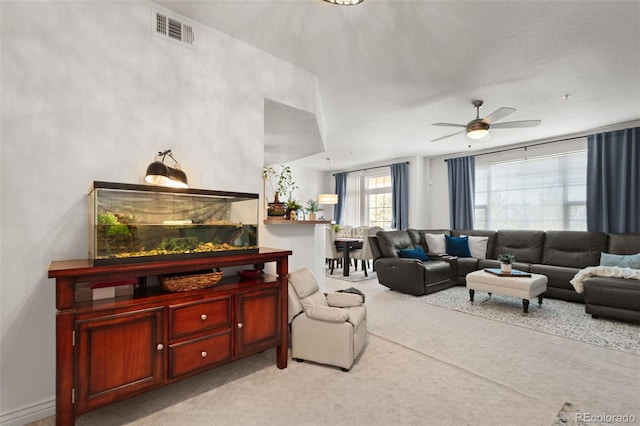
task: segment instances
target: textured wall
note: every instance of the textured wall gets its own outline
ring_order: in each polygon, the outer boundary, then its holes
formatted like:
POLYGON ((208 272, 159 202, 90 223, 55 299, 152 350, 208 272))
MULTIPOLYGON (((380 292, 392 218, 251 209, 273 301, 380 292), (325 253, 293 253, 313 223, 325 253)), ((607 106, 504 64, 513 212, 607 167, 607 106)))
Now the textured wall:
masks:
POLYGON ((151 10, 155 5, 148 2, 64 2, 1 2, 2 81, 1 178, 1 368, 0 423, 39 413, 51 415, 55 390, 54 282, 45 276, 50 260, 87 257, 87 189, 93 180, 142 183, 143 172, 157 151, 170 147, 188 175, 192 187, 262 193, 264 97, 313 113, 317 106, 315 76, 216 31, 194 22, 197 50, 185 48, 151 35, 151 10))

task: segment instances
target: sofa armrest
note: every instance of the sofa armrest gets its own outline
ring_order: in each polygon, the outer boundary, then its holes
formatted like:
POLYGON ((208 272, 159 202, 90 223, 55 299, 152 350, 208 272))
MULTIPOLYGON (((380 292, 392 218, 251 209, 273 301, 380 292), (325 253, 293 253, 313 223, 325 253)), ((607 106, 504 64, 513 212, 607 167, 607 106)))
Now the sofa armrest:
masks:
POLYGON ((349 312, 346 310, 340 308, 323 306, 314 305, 305 308, 305 314, 310 318, 323 321, 330 322, 341 323, 349 320, 349 312))
POLYGON ((347 307, 361 306, 363 303, 362 296, 357 294, 347 293, 329 293, 327 296, 327 303, 332 307, 344 308, 347 307))
POLYGON ((442 260, 446 262, 450 265, 450 285, 456 285, 458 277, 458 257, 448 255, 444 255, 436 255, 436 257, 432 257, 429 255, 433 260, 442 260))
POLYGON ((376 260, 375 267, 378 277, 378 281, 383 285, 391 289, 411 294, 424 294, 425 267, 422 261, 416 259, 402 258, 383 258, 376 260))

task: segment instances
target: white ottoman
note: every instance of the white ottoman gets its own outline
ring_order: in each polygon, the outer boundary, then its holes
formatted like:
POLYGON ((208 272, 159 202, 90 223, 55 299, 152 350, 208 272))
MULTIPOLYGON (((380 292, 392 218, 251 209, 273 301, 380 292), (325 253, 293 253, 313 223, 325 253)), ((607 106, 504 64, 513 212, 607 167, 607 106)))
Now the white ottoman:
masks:
POLYGON ((469 290, 470 300, 473 303, 475 290, 486 291, 490 295, 494 293, 506 296, 521 298, 523 302, 523 311, 528 314, 529 300, 537 296, 539 305, 542 306, 542 294, 547 290, 547 277, 539 274, 533 274, 529 277, 500 276, 486 272, 483 270, 478 270, 466 275, 466 286, 469 290))

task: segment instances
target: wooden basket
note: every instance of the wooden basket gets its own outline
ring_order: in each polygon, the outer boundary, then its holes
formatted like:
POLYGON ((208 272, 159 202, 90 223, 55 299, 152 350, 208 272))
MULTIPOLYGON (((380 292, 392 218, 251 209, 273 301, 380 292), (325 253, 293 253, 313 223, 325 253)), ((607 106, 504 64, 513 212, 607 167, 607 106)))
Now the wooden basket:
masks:
POLYGON ((223 277, 223 272, 209 272, 205 273, 201 273, 189 275, 162 275, 159 277, 162 289, 166 291, 177 292, 203 289, 214 286, 223 277))

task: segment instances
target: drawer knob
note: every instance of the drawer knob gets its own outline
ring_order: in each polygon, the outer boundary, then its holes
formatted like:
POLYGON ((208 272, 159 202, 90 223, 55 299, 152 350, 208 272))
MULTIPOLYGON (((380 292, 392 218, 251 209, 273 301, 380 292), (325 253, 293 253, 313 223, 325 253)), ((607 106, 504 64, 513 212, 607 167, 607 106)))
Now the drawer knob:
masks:
POLYGON ((206 314, 202 314, 201 317, 202 321, 206 320, 207 319, 207 315, 206 314))
POLYGON ((207 352, 205 351, 201 352, 202 359, 203 357, 204 359, 207 355, 207 352))
POLYGON ((237 325, 238 328, 242 328, 243 327, 243 323, 239 322, 237 325))
POLYGON ((159 351, 163 350, 164 347, 163 344, 158 344, 157 346, 157 350, 159 351))

